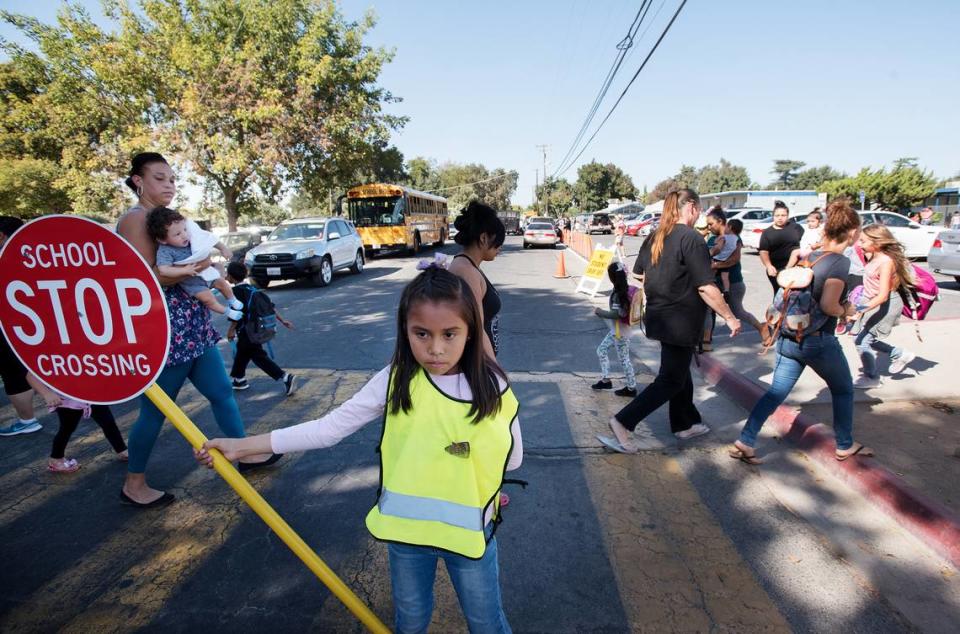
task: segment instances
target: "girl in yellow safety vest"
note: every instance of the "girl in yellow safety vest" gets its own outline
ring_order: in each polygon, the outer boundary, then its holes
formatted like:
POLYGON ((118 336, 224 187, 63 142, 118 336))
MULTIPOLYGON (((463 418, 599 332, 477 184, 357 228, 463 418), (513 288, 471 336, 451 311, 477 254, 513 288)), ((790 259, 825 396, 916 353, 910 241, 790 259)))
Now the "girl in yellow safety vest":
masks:
POLYGON ((259 436, 210 440, 196 454, 198 461, 212 468, 212 459, 206 449, 217 448, 231 462, 253 454, 291 452, 332 446, 373 420, 385 419, 380 445, 381 484, 376 505, 370 511, 365 521, 372 536, 387 543, 395 609, 395 624, 397 632, 425 632, 431 620, 437 560, 443 558, 471 632, 511 632, 501 602, 495 531, 500 521, 499 493, 505 472, 521 466, 522 442, 517 415, 518 403, 501 368, 484 350, 482 319, 473 293, 463 280, 434 263, 421 263, 422 272, 404 289, 398 309, 396 347, 390 365, 380 371, 346 403, 321 418, 259 436))

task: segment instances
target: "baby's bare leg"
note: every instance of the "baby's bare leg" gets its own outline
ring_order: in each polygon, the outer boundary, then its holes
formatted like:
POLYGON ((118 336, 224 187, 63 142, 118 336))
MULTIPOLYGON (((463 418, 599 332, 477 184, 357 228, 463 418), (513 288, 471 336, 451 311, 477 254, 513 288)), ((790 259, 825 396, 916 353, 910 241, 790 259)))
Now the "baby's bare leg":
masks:
POLYGON ((213 286, 223 294, 225 298, 229 301, 234 299, 234 296, 231 285, 222 276, 213 282, 213 286))
POLYGON ((212 292, 208 289, 197 292, 194 297, 210 310, 219 314, 223 314, 227 311, 223 305, 219 304, 212 292))

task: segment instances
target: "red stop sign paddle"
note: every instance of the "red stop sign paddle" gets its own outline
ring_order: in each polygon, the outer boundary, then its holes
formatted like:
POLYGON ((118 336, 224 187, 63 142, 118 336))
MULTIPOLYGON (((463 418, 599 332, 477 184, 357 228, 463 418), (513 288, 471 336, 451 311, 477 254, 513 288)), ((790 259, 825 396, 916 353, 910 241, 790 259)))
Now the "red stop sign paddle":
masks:
POLYGON ((96 404, 119 403, 133 398, 150 386, 163 368, 169 345, 169 325, 166 305, 159 283, 140 254, 121 237, 92 221, 72 216, 48 216, 29 222, 11 236, 0 251, 0 328, 16 355, 28 369, 50 388, 70 398, 96 404))

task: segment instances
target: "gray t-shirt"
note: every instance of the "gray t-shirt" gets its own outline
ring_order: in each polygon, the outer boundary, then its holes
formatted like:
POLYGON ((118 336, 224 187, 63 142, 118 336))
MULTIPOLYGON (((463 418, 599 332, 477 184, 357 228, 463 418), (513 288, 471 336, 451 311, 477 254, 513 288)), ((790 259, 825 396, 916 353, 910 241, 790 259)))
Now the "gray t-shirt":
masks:
POLYGON ((177 247, 165 244, 158 244, 156 259, 157 266, 169 266, 191 257, 192 253, 190 245, 183 247, 177 247))
MULTIPOLYGON (((841 254, 827 253, 824 257, 823 251, 817 251, 810 254, 808 261, 813 262, 822 257, 813 267, 814 279, 812 293, 814 299, 819 302, 822 296, 825 284, 828 279, 837 279, 845 284, 840 297, 842 303, 850 289, 845 288, 850 268, 850 260, 841 254)), ((821 330, 824 334, 834 335, 838 319, 837 317, 830 317, 821 330)))

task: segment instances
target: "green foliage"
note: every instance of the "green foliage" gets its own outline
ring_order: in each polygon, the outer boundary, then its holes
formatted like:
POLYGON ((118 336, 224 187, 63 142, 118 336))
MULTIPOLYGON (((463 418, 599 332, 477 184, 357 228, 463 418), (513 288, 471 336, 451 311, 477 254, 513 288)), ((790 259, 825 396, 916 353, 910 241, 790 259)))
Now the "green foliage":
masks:
POLYGON ((751 182, 745 167, 734 165, 725 159, 721 157, 719 165, 707 165, 699 169, 694 182, 696 190, 700 193, 711 193, 727 191, 744 190, 749 188, 751 182))
POLYGON ((823 183, 834 180, 846 178, 846 175, 834 169, 827 165, 812 167, 797 173, 794 178, 791 187, 800 190, 819 190, 823 183))
POLYGON ((438 169, 435 162, 424 157, 415 157, 406 164, 407 184, 414 189, 422 191, 432 191, 441 188, 438 169))
MULTIPOLYGON (((104 0, 105 12, 119 26, 115 32, 104 32, 77 6, 65 5, 53 27, 23 16, 0 14, 38 44, 39 57, 6 43, 21 96, 4 114, 4 132, 11 127, 20 137, 21 148, 40 147, 55 154, 62 167, 61 183, 75 204, 117 205, 107 194, 118 195, 117 181, 133 152, 150 148, 174 153, 218 189, 232 230, 243 202, 257 197, 274 202, 288 185, 316 193, 351 179, 361 169, 377 168, 377 153, 396 168, 399 154, 385 148, 389 134, 406 120, 382 113, 382 104, 397 100, 375 82, 393 53, 364 45, 364 37, 375 22, 369 13, 358 23, 345 21, 333 0, 140 0, 135 8, 126 0, 104 0)), ((0 148, 11 145, 0 137, 0 148)), ((38 150, 22 149, 35 157, 38 150)))
POLYGON ((800 169, 806 165, 806 162, 786 159, 779 159, 774 161, 774 167, 770 173, 777 174, 777 178, 770 186, 771 188, 794 189, 794 181, 800 169))
POLYGON ((866 192, 866 207, 896 210, 908 208, 919 204, 932 195, 936 186, 936 180, 931 173, 925 172, 918 167, 897 163, 893 170, 864 168, 856 176, 825 182, 820 189, 831 199, 847 197, 857 201, 860 190, 866 192))
POLYGON ((422 191, 433 192, 448 199, 448 209, 454 212, 462 208, 472 200, 478 200, 498 210, 510 209, 510 199, 516 191, 519 173, 499 168, 491 170, 480 164, 470 164, 446 163, 438 167, 433 161, 422 157, 416 157, 406 164, 407 184, 411 187, 422 191))
POLYGON ((546 183, 541 183, 536 190, 537 199, 544 203, 549 202, 550 216, 559 216, 563 215, 574 206, 575 191, 573 186, 566 179, 560 178, 558 179, 547 179, 546 183))
POLYGON ((11 215, 25 220, 49 214, 68 213, 71 208, 70 200, 64 191, 55 185, 58 177, 58 168, 55 162, 45 159, 23 158, 0 158, 0 215, 11 215))
POLYGON ((603 164, 593 161, 581 166, 578 170, 578 178, 573 187, 574 195, 578 202, 581 210, 588 211, 595 211, 606 207, 606 200, 611 199, 626 199, 635 200, 638 192, 630 177, 621 168, 611 163, 603 164))

